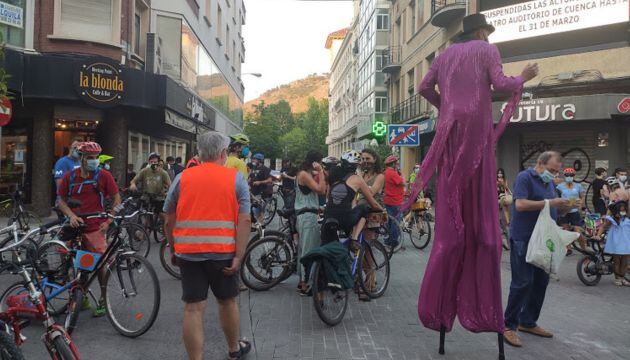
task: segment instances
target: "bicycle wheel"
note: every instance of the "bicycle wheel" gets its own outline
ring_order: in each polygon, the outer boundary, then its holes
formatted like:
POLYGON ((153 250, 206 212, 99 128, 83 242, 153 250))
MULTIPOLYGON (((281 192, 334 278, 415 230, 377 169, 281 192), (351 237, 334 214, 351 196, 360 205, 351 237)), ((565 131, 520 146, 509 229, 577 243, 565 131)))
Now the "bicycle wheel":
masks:
POLYGON ((601 279, 601 274, 597 270, 596 259, 589 256, 585 256, 577 262, 576 268, 578 277, 583 284, 587 286, 594 286, 598 284, 601 279))
MULTIPOLYGON (((285 240, 285 241, 289 241, 291 239, 291 235, 287 232, 275 230, 269 230, 265 229, 262 237, 259 233, 255 233, 255 235, 250 239, 248 243, 248 247, 258 241, 262 238, 267 237, 278 237, 285 240)), ((287 230, 288 232, 288 227, 287 230)))
POLYGON ((416 212, 410 221, 410 238, 413 245, 418 249, 423 249, 427 247, 432 237, 432 230, 429 222, 420 213, 416 212))
POLYGON ((266 201, 266 203, 263 221, 263 226, 268 226, 272 221, 276 214, 277 206, 277 201, 275 197, 272 197, 266 201))
POLYGON ((140 336, 150 329, 158 314, 160 303, 160 289, 158 279, 155 271, 147 259, 137 254, 124 253, 116 256, 113 262, 108 266, 104 281, 106 285, 104 292, 105 303, 108 318, 115 329, 121 334, 128 337, 136 337, 140 336))
POLYGON ((15 296, 23 296, 28 298, 28 291, 24 282, 16 282, 8 287, 0 297, 0 312, 4 312, 10 307, 7 301, 10 297, 15 296))
POLYGON ((326 279, 324 268, 320 265, 319 261, 313 263, 311 270, 312 276, 312 282, 313 304, 318 315, 323 322, 330 326, 334 326, 341 322, 347 309, 348 299, 348 289, 344 290, 340 288, 335 284, 330 284, 326 279))
POLYGON ((241 266, 241 278, 244 284, 252 290, 261 291, 269 290, 285 278, 287 272, 292 271, 292 261, 293 255, 289 245, 281 238, 272 236, 268 236, 261 239, 249 247, 244 254, 241 266))
POLYGON ((181 280, 181 276, 180 267, 176 266, 171 263, 171 255, 170 246, 165 238, 160 247, 160 261, 164 269, 172 276, 177 279, 181 280))
POLYGON ((359 255, 358 268, 357 272, 359 277, 360 285, 363 290, 369 297, 374 299, 382 296, 386 292, 390 277, 390 264, 386 249, 381 243, 375 241, 370 243, 363 242, 361 252, 359 255))
POLYGON ((70 299, 67 306, 67 313, 64 325, 68 334, 72 334, 76 327, 83 303, 84 295, 85 297, 83 290, 79 287, 74 287, 70 292, 70 299))
POLYGON ((24 360, 24 357, 21 351, 17 346, 14 341, 13 337, 5 331, 3 329, 0 333, 0 360, 24 360))
MULTIPOLYGON (((16 219, 15 219, 20 229, 25 230, 34 229, 39 227, 43 224, 41 219, 38 215, 33 212, 29 211, 24 211, 19 213, 16 219)), ((12 220, 9 219, 9 226, 12 220)))
POLYGON ((57 359, 62 360, 73 360, 77 359, 73 353, 71 349, 69 344, 63 335, 57 335, 53 340, 52 345, 57 355, 57 359))
POLYGON ((124 223, 121 227, 118 234, 122 240, 126 243, 128 243, 131 249, 140 255, 146 258, 150 252, 151 244, 150 239, 148 234, 142 226, 134 223, 124 223))

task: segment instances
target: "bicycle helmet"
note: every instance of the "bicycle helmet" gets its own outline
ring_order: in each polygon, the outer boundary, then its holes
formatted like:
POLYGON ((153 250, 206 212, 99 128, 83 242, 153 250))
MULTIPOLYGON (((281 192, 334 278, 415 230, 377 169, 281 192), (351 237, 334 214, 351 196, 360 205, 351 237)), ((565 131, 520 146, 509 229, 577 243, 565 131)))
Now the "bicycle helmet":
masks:
POLYGON ((149 160, 156 158, 159 160, 160 158, 160 154, 155 152, 153 152, 149 154, 148 159, 149 160))
POLYGON ((571 168, 566 168, 564 171, 564 175, 567 176, 574 176, 576 173, 575 169, 571 168))
POLYGON ((103 154, 99 156, 99 162, 101 165, 106 163, 106 162, 111 160, 115 158, 109 155, 107 155, 103 154))
POLYGON ((322 161, 322 165, 323 164, 326 166, 334 166, 338 164, 339 164, 339 159, 333 156, 327 156, 329 157, 325 157, 322 161))
POLYGON ((253 159, 260 160, 258 161, 263 161, 265 159, 264 154, 260 153, 256 153, 253 157, 253 159))
POLYGON ((400 161, 399 160, 399 158, 394 155, 390 155, 385 159, 384 164, 386 165, 400 161))
POLYGON ((235 144, 248 145, 250 144, 250 140, 248 136, 244 134, 240 133, 238 133, 230 136, 231 144, 235 144))
POLYGON ((80 143, 77 149, 77 151, 81 154, 99 154, 103 151, 102 150, 101 146, 97 143, 88 141, 89 142, 84 142, 80 143))
POLYGON ((614 177, 608 177, 606 180, 606 182, 608 185, 609 186, 619 185, 619 182, 616 177, 612 176, 614 177))
POLYGON ((359 152, 355 150, 349 150, 345 152, 344 152, 341 157, 342 162, 344 162, 348 164, 358 165, 359 164, 361 160, 361 156, 359 152))

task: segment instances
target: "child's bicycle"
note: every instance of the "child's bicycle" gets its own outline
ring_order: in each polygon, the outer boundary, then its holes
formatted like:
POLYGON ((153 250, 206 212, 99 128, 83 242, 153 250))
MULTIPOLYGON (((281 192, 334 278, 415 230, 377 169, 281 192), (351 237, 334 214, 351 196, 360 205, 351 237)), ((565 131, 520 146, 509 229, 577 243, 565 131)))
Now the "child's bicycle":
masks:
MULTIPOLYGON (((593 214, 587 211, 585 221, 585 230, 583 235, 586 241, 586 245, 593 251, 589 251, 573 244, 574 249, 584 255, 577 263, 576 269, 578 277, 583 284, 587 286, 594 286, 598 284, 602 276, 614 274, 613 256, 604 252, 605 239, 605 235, 600 239, 596 239, 597 228, 602 225, 599 214, 593 214)), ((626 274, 626 279, 630 281, 630 274, 626 274)))

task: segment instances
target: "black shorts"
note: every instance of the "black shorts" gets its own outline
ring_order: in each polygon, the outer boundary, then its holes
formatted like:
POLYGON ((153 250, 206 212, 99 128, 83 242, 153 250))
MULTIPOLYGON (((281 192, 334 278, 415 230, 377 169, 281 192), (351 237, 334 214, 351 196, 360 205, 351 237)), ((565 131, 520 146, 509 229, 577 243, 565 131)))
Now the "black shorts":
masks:
POLYGON ((217 299, 222 300, 226 300, 237 296, 239 292, 239 288, 238 273, 230 276, 224 274, 222 270, 227 267, 231 266, 233 260, 219 260, 189 261, 178 258, 177 260, 182 276, 181 282, 183 291, 182 300, 187 303, 193 303, 206 300, 208 295, 208 288, 210 288, 217 299))

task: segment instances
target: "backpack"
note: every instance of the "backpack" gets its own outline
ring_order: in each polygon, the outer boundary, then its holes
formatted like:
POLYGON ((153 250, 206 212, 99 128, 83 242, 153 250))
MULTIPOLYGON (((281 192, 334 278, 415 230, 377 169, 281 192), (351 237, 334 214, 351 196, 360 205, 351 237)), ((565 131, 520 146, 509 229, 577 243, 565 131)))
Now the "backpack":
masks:
POLYGON ((100 176, 100 168, 96 167, 98 168, 94 171, 94 175, 92 179, 84 181, 80 183, 75 183, 76 173, 78 169, 73 170, 70 174, 69 184, 68 189, 68 196, 71 197, 73 188, 78 187, 77 194, 80 194, 82 190, 84 185, 93 185, 96 192, 99 195, 101 204, 104 207, 105 204, 103 192, 100 190, 98 181, 100 176))

